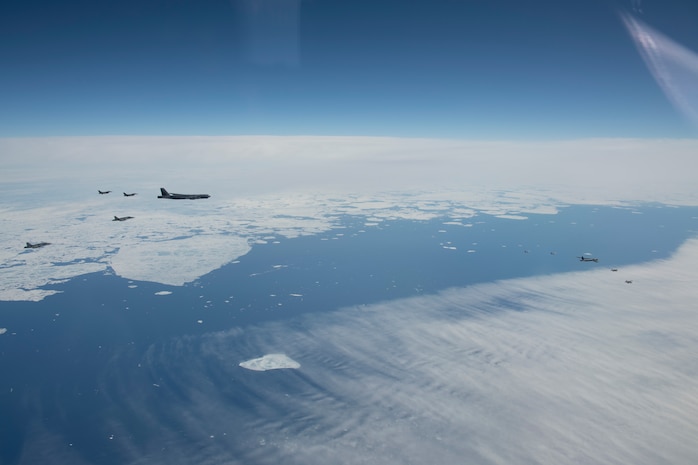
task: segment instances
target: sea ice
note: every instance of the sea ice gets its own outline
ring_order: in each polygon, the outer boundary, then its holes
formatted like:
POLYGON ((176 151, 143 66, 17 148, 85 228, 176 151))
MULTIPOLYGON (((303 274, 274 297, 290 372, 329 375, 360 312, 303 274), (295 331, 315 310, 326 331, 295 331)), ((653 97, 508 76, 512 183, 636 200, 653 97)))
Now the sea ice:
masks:
POLYGON ((240 367, 255 371, 264 371, 276 369, 292 368, 295 369, 300 368, 300 364, 284 354, 267 354, 262 357, 245 361, 239 364, 240 367))

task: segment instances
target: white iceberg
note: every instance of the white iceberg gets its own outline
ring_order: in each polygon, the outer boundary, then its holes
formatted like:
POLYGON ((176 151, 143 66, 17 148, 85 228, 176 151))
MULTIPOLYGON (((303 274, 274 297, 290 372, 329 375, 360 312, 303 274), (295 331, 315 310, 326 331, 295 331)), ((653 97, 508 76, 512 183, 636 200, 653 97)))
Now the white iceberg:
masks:
POLYGON ((283 369, 287 368, 296 369, 300 368, 300 364, 284 354, 267 354, 262 357, 249 360, 240 363, 239 366, 246 369, 256 371, 264 371, 278 369, 283 369))

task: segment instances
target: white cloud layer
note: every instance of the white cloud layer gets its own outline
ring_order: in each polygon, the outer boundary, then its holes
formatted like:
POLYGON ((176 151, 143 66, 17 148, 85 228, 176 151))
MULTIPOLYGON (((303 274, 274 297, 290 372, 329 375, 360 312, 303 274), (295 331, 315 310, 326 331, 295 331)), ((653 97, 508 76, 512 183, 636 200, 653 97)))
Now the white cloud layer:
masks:
POLYGON ((284 421, 256 431, 271 444, 268 459, 294 457, 289 463, 325 463, 334 459, 340 463, 472 463, 495 464, 528 463, 649 464, 666 463, 690 465, 698 461, 694 440, 698 435, 698 361, 698 315, 693 304, 698 297, 695 263, 698 258, 698 241, 692 239, 672 260, 620 270, 619 275, 603 270, 510 281, 447 291, 435 296, 414 298, 309 318, 305 331, 289 333, 281 325, 263 330, 271 336, 260 341, 260 346, 284 347, 302 362, 309 392, 292 399, 292 409, 300 417, 313 418, 314 427, 308 430, 284 421), (279 431, 291 431, 291 438, 280 436, 279 431), (624 284, 626 278, 634 279, 632 285, 624 284))
POLYGON ((125 463, 137 463, 151 450, 151 463, 357 464, 362 463, 399 464, 583 464, 692 465, 698 462, 695 440, 698 435, 698 315, 696 311, 698 240, 690 240, 671 259, 621 269, 615 274, 606 269, 498 282, 331 312, 305 314, 297 319, 155 344, 142 356, 140 372, 133 373, 133 359, 116 357, 105 369, 101 390, 110 394, 123 416, 109 419, 111 428, 120 431, 125 463), (252 353, 278 353, 282 350, 303 366, 297 370, 280 371, 268 377, 240 374, 239 360, 252 353), (159 414, 150 391, 141 389, 160 378, 158 398, 171 390, 178 399, 187 399, 185 408, 171 409, 165 397, 159 414), (152 444, 142 435, 144 431, 153 431, 152 444), (130 432, 129 420, 136 417, 136 431, 130 432))
POLYGON ((698 206, 694 175, 698 167, 698 140, 592 140, 532 142, 501 142, 357 137, 291 137, 247 136, 243 137, 107 137, 0 139, 2 179, 0 183, 0 300, 39 300, 56 292, 49 286, 76 276, 110 269, 126 278, 178 285, 189 282, 245 254, 252 243, 270 243, 270 237, 295 237, 329 231, 341 214, 365 215, 369 226, 391 218, 423 220, 449 215, 455 222, 482 212, 507 218, 525 218, 527 213, 554 214, 560 204, 617 204, 646 201, 698 206), (192 201, 156 200, 159 186, 181 193, 210 193, 211 199, 192 201), (23 249, 25 241, 46 241, 52 244, 40 249, 23 249), (135 217, 127 222, 112 222, 113 215, 135 217), (140 193, 133 197, 123 197, 121 191, 140 193), (107 195, 97 195, 97 189, 114 191, 107 195))
POLYGON ((553 190, 556 196, 572 197, 572 201, 603 202, 628 199, 667 202, 696 202, 697 197, 689 171, 695 167, 696 140, 632 139, 595 139, 552 141, 485 141, 360 137, 272 136, 187 137, 112 137, 0 139, 4 185, 21 195, 25 193, 24 183, 42 182, 51 188, 53 181, 74 182, 76 187, 89 186, 90 193, 98 187, 122 184, 152 190, 164 185, 176 192, 186 187, 192 192, 207 191, 220 199, 288 191, 383 192, 393 190, 483 188, 542 187, 553 190))

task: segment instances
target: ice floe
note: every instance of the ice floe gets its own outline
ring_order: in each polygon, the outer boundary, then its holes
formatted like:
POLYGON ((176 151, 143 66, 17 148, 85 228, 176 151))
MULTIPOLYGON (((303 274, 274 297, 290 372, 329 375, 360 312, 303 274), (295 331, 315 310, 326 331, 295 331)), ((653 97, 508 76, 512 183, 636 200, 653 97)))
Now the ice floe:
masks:
POLYGON ((118 275, 135 280, 157 282, 163 284, 178 286, 195 280, 201 276, 247 253, 250 247, 246 240, 239 237, 223 235, 201 235, 188 238, 165 241, 136 243, 123 247, 111 260, 111 266, 118 275))
POLYGON ((646 201, 698 206, 694 178, 698 142, 689 140, 607 139, 543 142, 496 142, 364 137, 104 137, 0 139, 0 169, 5 175, 0 186, 8 194, 0 198, 0 245, 0 300, 40 300, 59 291, 44 287, 90 273, 112 271, 125 278, 178 286, 191 282, 247 253, 254 243, 325 233, 338 226, 340 215, 363 216, 365 226, 381 227, 384 221, 395 219, 429 220, 447 217, 454 224, 483 213, 519 220, 531 213, 555 214, 561 204, 619 204, 646 201), (111 216, 125 208, 117 197, 97 196, 93 186, 124 178, 142 194, 128 202, 128 214, 144 220, 116 228, 111 216), (209 191, 213 197, 200 202, 163 202, 145 194, 155 178, 169 186, 189 185, 193 191, 209 191), (28 254, 22 247, 25 240, 49 241, 51 245, 28 254), (181 174, 164 174, 161 167, 175 164, 181 174), (234 163, 238 170, 218 169, 234 163), (414 171, 414 162, 429 169, 414 171), (248 172, 265 173, 251 180, 248 172), (656 172, 662 172, 662 183, 656 183, 656 172), (521 188, 521 180, 537 188, 521 188), (34 167, 44 166, 40 177, 34 167), (628 164, 637 168, 628 173, 628 164))
POLYGON ((298 369, 301 365, 284 354, 277 353, 275 354, 267 354, 262 357, 249 360, 240 363, 239 366, 246 369, 256 371, 263 371, 279 369, 298 369))

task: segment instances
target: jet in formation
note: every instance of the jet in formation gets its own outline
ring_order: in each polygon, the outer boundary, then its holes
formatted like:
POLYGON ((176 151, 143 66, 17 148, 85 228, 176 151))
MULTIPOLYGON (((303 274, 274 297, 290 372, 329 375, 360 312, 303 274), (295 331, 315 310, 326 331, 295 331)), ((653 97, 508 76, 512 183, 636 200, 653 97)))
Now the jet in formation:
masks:
POLYGON ((111 193, 113 191, 109 190, 105 191, 98 190, 98 193, 102 195, 111 193))
POLYGON ((114 219, 111 221, 124 221, 135 218, 131 216, 120 217, 114 216, 114 219))
POLYGON ((131 194, 124 192, 123 191, 123 195, 126 197, 129 197, 137 195, 137 193, 129 193, 131 194))
POLYGON ((162 199, 205 199, 211 196, 207 194, 182 194, 170 193, 164 188, 160 188, 161 192, 161 196, 156 197, 162 199))
POLYGON ((583 262, 594 262, 598 263, 599 259, 597 258, 590 258, 582 256, 578 257, 576 258, 578 258, 583 262))
POLYGON ((42 242, 31 244, 33 243, 27 242, 24 248, 32 248, 30 249, 40 248, 51 244, 47 242, 42 242))

